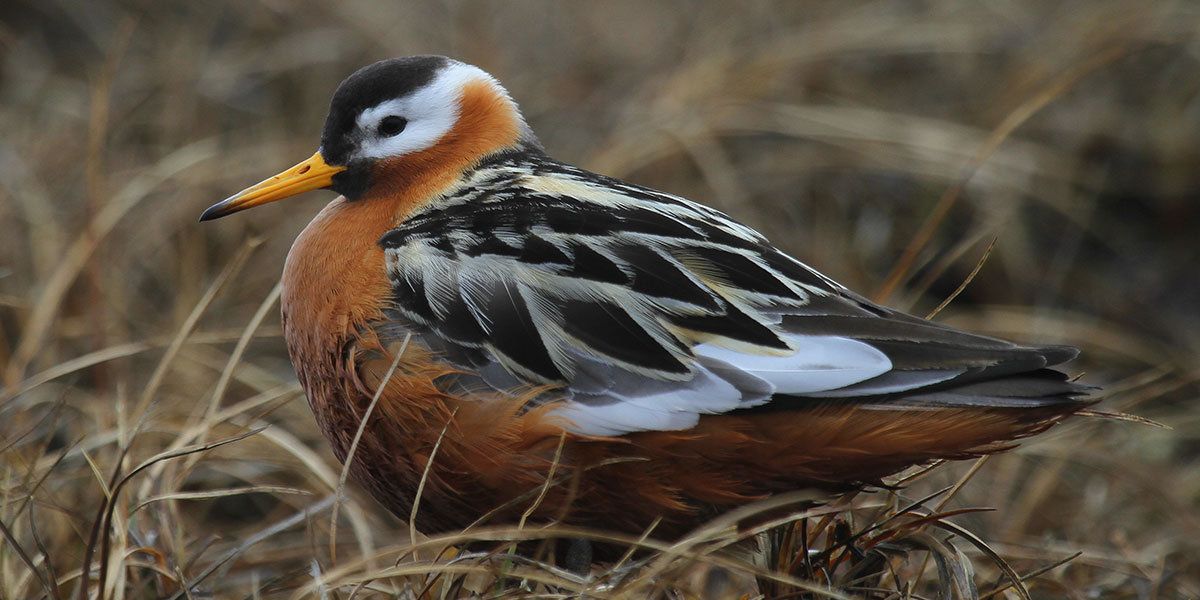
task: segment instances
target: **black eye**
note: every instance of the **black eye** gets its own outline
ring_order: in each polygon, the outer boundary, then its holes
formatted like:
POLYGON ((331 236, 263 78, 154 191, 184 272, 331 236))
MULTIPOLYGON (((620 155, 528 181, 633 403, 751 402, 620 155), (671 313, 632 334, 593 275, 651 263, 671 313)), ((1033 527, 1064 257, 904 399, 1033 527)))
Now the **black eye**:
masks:
POLYGON ((381 120, 377 128, 378 133, 384 136, 394 136, 402 132, 405 128, 407 124, 407 120, 402 117, 392 115, 386 117, 381 120))

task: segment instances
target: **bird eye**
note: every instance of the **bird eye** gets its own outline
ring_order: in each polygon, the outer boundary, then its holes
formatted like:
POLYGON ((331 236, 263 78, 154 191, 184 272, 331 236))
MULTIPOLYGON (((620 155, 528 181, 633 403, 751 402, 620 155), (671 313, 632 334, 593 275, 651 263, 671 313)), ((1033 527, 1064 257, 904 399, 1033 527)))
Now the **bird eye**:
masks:
POLYGON ((407 124, 407 120, 402 117, 392 115, 386 117, 381 120, 377 128, 378 133, 384 136, 394 136, 402 132, 405 128, 407 124))

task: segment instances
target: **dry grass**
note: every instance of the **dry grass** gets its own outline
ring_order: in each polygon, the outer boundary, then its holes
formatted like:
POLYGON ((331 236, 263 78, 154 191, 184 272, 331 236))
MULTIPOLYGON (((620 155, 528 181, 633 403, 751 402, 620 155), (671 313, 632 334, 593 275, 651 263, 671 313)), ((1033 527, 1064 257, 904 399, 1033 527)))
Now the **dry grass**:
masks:
POLYGON ((0 14, 0 383, 0 598, 240 598, 667 597, 949 597, 1200 598, 1200 419, 1195 404, 1200 380, 1200 44, 1200 10, 1185 2, 658 3, 284 2, 156 3, 16 0, 0 14), (514 541, 566 534, 536 527, 475 530, 438 539, 421 538, 349 485, 340 501, 339 472, 304 405, 279 335, 276 285, 289 242, 325 200, 321 194, 201 227, 195 221, 203 207, 312 153, 330 92, 355 67, 386 56, 440 52, 480 65, 504 80, 553 154, 570 162, 705 201, 762 230, 781 246, 852 287, 923 315, 956 290, 994 238, 995 250, 973 281, 938 318, 955 325, 1020 339, 1079 345, 1085 354, 1070 367, 1105 389, 1107 409, 1136 412, 1175 429, 1080 418, 981 466, 954 463, 923 473, 900 492, 873 492, 786 514, 751 553, 727 517, 678 543, 625 539, 648 550, 585 578, 509 552, 514 541))

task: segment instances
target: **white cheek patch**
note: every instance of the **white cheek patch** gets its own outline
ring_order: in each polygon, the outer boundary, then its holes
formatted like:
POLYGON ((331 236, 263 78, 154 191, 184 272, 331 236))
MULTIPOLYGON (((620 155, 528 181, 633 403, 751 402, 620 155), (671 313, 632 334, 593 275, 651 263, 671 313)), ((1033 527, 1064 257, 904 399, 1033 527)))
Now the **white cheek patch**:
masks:
POLYGON ((363 111, 356 119, 357 127, 363 139, 354 158, 380 159, 414 153, 434 146, 452 129, 459 117, 463 87, 468 81, 479 80, 488 81, 498 86, 490 76, 476 67, 460 63, 454 63, 443 69, 433 81, 413 93, 401 98, 392 99, 363 111), (407 125, 401 133, 393 136, 385 136, 377 132, 378 124, 386 117, 395 115, 407 119, 407 125))

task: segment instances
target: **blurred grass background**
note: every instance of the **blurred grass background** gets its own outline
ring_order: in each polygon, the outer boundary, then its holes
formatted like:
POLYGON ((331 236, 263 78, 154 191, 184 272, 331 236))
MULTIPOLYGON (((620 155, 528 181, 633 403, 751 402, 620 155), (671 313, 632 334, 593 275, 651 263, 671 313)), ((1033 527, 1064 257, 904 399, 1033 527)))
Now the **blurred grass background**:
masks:
MULTIPOLYGON (((287 597, 321 593, 351 595, 353 576, 412 557, 386 550, 409 541, 408 528, 351 487, 335 533, 328 512, 339 474, 299 392, 280 334, 273 290, 291 240, 331 195, 323 191, 201 227, 195 220, 205 207, 312 154, 335 85, 357 67, 390 56, 436 52, 478 65, 503 81, 552 155, 565 161, 708 203, 765 232, 776 244, 852 288, 918 314, 930 312, 967 277, 994 238, 996 247, 976 278, 938 318, 950 324, 1023 341, 1077 345, 1084 354, 1068 368, 1105 389, 1106 409, 1133 412, 1175 429, 1080 418, 985 464, 947 507, 990 506, 998 510, 956 518, 1026 573, 1082 551, 1082 555, 1026 584, 1038 598, 1200 598, 1200 439, 1196 404, 1200 363, 1200 5, 1189 2, 908 2, 600 3, 498 2, 120 2, 8 0, 0 17, 0 416, 0 599, 68 595, 79 585, 81 564, 103 559, 106 597, 171 597, 186 580, 194 597, 287 597), (93 539, 92 529, 117 477, 161 453, 224 439, 269 424, 268 430, 227 446, 156 463, 130 478, 112 503, 111 532, 93 539), (908 247, 920 250, 891 293, 888 276, 908 247)), ((905 493, 915 498, 959 480, 969 463, 934 470, 905 493)), ((422 581, 420 569, 377 579, 354 597, 369 597, 422 581)), ((681 577, 672 598, 716 594, 713 582, 691 591, 681 577)), ((933 568, 905 573, 919 595, 933 568)), ((999 577, 983 563, 975 576, 984 591, 999 577)), ((617 586, 594 595, 650 595, 617 586)), ((754 590, 729 583, 736 597, 754 590)))

